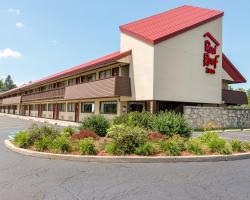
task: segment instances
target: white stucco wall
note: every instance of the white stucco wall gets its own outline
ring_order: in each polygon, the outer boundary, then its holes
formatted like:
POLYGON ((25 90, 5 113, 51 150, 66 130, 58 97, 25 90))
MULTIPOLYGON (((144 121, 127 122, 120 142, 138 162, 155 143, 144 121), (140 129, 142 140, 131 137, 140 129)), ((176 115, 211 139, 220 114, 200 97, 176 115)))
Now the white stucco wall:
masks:
POLYGON ((129 100, 156 100, 171 101, 190 102, 221 104, 222 75, 227 81, 229 77, 225 74, 222 68, 222 18, 220 18, 190 30, 174 37, 166 40, 153 46, 124 33, 121 33, 121 42, 120 49, 122 52, 127 50, 132 49, 132 55, 130 67, 130 71, 132 94, 132 98, 129 100), (219 62, 217 65, 216 74, 206 74, 203 64, 204 43, 205 39, 203 36, 206 32, 210 32, 221 44, 217 49, 217 55, 220 55, 219 62))
POLYGON ((52 119, 53 117, 53 111, 46 111, 46 118, 52 119))
POLYGON ((75 121, 75 112, 59 112, 59 120, 74 121, 75 121))
POLYGON ((128 35, 124 33, 120 33, 120 48, 121 52, 123 52, 132 49, 132 53, 130 67, 129 72, 131 80, 131 87, 132 95, 131 99, 136 100, 145 100, 152 99, 153 97, 153 72, 154 52, 154 48, 153 46, 143 42, 128 35))
POLYGON ((222 20, 221 18, 205 24, 155 45, 154 58, 154 99, 159 100, 205 103, 212 103, 221 104, 222 74, 222 20), (210 32, 221 44, 217 49, 217 55, 220 55, 219 62, 217 65, 216 74, 209 74, 205 73, 205 69, 203 66, 204 43, 205 39, 203 36, 206 32, 210 32))
POLYGON ((31 113, 30 116, 37 117, 38 117, 38 111, 33 110, 29 113, 31 113))
POLYGON ((225 80, 230 81, 234 81, 230 75, 223 69, 222 70, 222 79, 225 80))
POLYGON ((27 109, 25 112, 26 117, 27 116, 29 116, 29 111, 27 109))

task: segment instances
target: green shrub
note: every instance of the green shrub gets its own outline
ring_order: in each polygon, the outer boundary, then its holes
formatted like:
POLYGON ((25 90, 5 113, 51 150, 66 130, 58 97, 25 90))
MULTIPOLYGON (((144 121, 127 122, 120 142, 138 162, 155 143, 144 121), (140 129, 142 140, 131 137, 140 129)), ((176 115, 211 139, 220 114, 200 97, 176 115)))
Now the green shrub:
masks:
POLYGON ((187 148, 188 152, 192 153, 196 155, 201 155, 205 154, 204 148, 200 140, 198 139, 190 139, 187 143, 187 148))
POLYGON ((21 131, 17 133, 14 137, 14 145, 15 143, 18 147, 22 148, 26 148, 30 147, 28 143, 27 144, 28 133, 25 131, 21 131))
POLYGON ((161 111, 155 118, 154 116, 153 125, 153 130, 159 132, 168 136, 172 136, 176 134, 178 134, 183 137, 189 137, 191 134, 192 129, 191 128, 186 120, 183 115, 176 113, 172 111, 168 112, 165 112, 161 111))
POLYGON ((151 130, 152 128, 152 122, 155 116, 153 114, 143 111, 145 112, 132 112, 125 114, 124 115, 115 117, 114 121, 113 119, 113 124, 117 125, 121 124, 125 124, 128 126, 135 127, 139 126, 137 127, 143 128, 147 130, 151 130))
POLYGON ((119 155, 123 155, 124 153, 122 150, 118 149, 117 145, 113 140, 109 142, 105 145, 105 152, 110 153, 108 154, 119 155))
POLYGON ((59 136, 55 138, 53 142, 52 149, 56 151, 57 152, 64 153, 69 152, 71 151, 71 147, 68 137, 64 136, 59 136))
POLYGON ((250 151, 250 143, 246 142, 242 143, 244 144, 246 150, 249 151, 250 151))
POLYGON ((122 125, 114 125, 109 129, 108 130, 108 137, 112 138, 120 151, 126 153, 134 153, 135 149, 140 146, 144 144, 147 140, 147 133, 144 129, 137 127, 130 127, 124 124, 120 124, 122 125))
POLYGON ((136 147, 135 154, 140 155, 148 156, 150 155, 154 155, 156 153, 156 149, 152 143, 146 142, 148 143, 146 143, 142 145, 137 148, 136 147))
POLYGON ((160 142, 160 146, 161 150, 167 154, 167 155, 174 156, 179 156, 184 149, 185 143, 184 145, 184 140, 180 139, 182 138, 176 137, 178 138, 171 138, 167 140, 160 142))
POLYGON ((95 132, 98 136, 105 136, 107 132, 107 130, 110 126, 110 125, 107 119, 100 115, 95 115, 88 117, 84 119, 81 123, 80 128, 80 130, 91 130, 95 132))
POLYGON ((247 150, 247 149, 246 145, 242 142, 236 139, 235 139, 230 142, 232 149, 233 152, 246 152, 247 150))
POLYGON ((45 137, 43 137, 34 143, 34 146, 36 150, 41 151, 48 150, 49 148, 50 146, 51 148, 52 143, 51 138, 47 137, 43 136, 45 137))
POLYGON ((229 144, 227 144, 226 140, 225 140, 222 138, 216 138, 216 137, 212 139, 208 142, 208 146, 211 151, 215 153, 224 154, 230 154, 231 152, 231 148, 229 144))
POLYGON ((68 137, 72 136, 75 132, 75 128, 74 128, 70 126, 66 127, 61 130, 61 135, 67 136, 68 137))
POLYGON ((80 150, 81 154, 84 155, 96 155, 97 151, 94 144, 94 140, 91 138, 86 138, 84 139, 79 142, 80 150))
POLYGON ((211 141, 215 139, 218 139, 219 137, 218 133, 213 131, 208 131, 210 132, 206 132, 199 136, 198 138, 202 143, 207 144, 211 141))
POLYGON ((116 116, 113 120, 113 125, 115 125, 126 124, 127 126, 129 119, 129 113, 124 114, 119 116, 116 116))
POLYGON ((40 127, 38 127, 38 130, 41 136, 49 137, 52 138, 56 138, 60 133, 59 129, 58 129, 53 126, 46 124, 40 127))
POLYGON ((40 127, 38 125, 34 124, 33 123, 32 127, 27 130, 28 134, 27 141, 28 145, 30 146, 34 145, 34 143, 44 137, 48 137, 52 139, 52 140, 58 136, 60 132, 59 131, 59 130, 53 127, 46 124, 40 127))

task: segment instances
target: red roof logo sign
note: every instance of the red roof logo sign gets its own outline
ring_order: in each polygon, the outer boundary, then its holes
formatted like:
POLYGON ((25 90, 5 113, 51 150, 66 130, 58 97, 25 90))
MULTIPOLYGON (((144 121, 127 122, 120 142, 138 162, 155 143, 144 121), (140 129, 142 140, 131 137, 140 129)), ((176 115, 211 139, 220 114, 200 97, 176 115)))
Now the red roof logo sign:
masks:
POLYGON ((221 56, 219 55, 217 55, 217 47, 221 45, 220 44, 211 34, 211 33, 208 32, 204 34, 204 36, 206 39, 204 43, 204 51, 205 51, 203 55, 203 65, 205 68, 205 72, 210 74, 214 74, 216 73, 216 69, 219 57, 221 56))

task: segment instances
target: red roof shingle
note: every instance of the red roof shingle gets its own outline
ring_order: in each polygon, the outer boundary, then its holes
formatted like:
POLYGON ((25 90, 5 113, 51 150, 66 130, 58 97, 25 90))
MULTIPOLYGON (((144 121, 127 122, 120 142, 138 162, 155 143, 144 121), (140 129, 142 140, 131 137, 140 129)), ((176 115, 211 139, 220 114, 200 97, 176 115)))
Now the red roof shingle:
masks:
POLYGON ((127 24, 120 26, 120 30, 125 33, 144 41, 151 44, 156 44, 167 39, 189 30, 193 28, 223 16, 224 13, 221 11, 207 9, 185 5, 156 15, 149 17, 127 24))

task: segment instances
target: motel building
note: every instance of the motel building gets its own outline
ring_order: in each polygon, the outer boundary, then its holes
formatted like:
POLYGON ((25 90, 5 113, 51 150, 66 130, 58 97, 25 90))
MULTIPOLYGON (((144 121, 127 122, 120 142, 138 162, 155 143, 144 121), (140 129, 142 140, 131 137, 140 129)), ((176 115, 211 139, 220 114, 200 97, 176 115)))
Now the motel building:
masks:
POLYGON ((10 114, 78 122, 88 116, 100 113, 109 119, 133 111, 148 111, 152 113, 156 113, 162 110, 173 110, 177 112, 182 112, 184 106, 226 107, 230 105, 240 105, 248 103, 245 92, 233 91, 229 89, 230 84, 245 83, 246 80, 223 52, 222 25, 224 12, 220 11, 188 6, 183 6, 162 13, 120 26, 120 50, 80 65, 27 84, 0 94, 0 112, 10 114))

